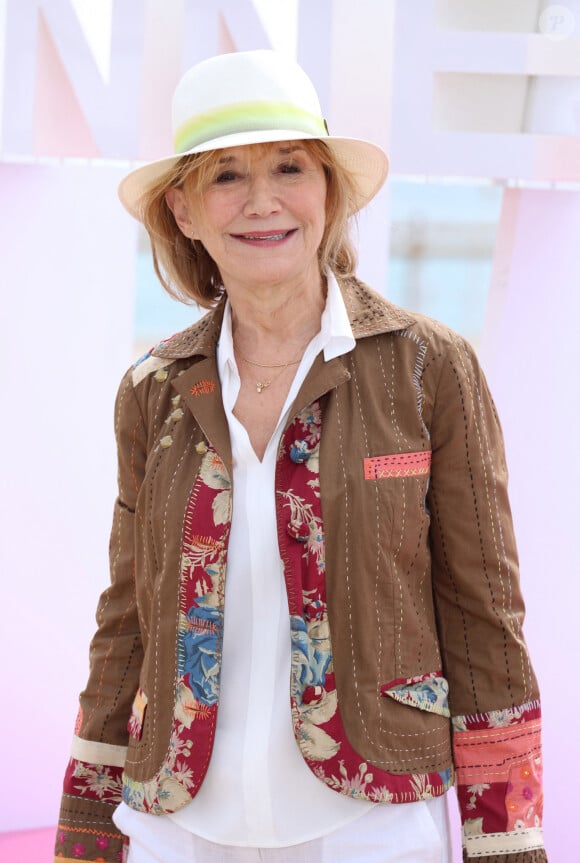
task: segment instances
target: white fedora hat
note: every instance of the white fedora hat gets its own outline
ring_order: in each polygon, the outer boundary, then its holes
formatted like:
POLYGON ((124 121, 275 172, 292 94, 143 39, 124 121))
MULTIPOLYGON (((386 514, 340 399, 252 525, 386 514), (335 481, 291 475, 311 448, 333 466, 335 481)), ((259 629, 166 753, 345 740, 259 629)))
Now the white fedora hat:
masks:
POLYGON ((351 214, 356 212, 369 202, 382 186, 388 174, 388 158, 380 146, 364 140, 330 136, 313 84, 298 64, 275 51, 259 50, 220 55, 201 62, 187 71, 175 89, 172 106, 172 120, 174 144, 173 154, 135 169, 124 178, 119 187, 119 196, 126 209, 140 220, 140 199, 182 156, 224 148, 259 143, 291 140, 322 139, 353 179, 356 192, 351 214))

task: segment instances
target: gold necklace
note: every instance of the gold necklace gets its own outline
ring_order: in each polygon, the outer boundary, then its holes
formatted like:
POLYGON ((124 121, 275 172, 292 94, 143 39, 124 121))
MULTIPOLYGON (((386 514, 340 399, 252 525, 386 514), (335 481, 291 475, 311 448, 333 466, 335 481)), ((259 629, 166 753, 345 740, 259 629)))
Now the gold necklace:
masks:
POLYGON ((264 364, 253 361, 244 356, 237 347, 236 351, 242 360, 251 365, 263 368, 268 368, 281 369, 273 378, 261 380, 255 382, 257 393, 261 394, 263 390, 267 388, 283 374, 284 370, 291 366, 299 363, 300 359, 293 360, 280 364, 264 364))
POLYGON ((236 351, 241 358, 247 363, 254 366, 265 368, 285 368, 291 365, 299 363, 300 361, 299 359, 282 363, 276 364, 272 363, 266 364, 260 363, 253 361, 248 358, 236 347, 236 351))
POLYGON ((267 388, 276 380, 282 375, 284 371, 290 364, 289 363, 281 367, 280 371, 272 378, 259 381, 255 382, 257 393, 261 394, 263 390, 267 388))

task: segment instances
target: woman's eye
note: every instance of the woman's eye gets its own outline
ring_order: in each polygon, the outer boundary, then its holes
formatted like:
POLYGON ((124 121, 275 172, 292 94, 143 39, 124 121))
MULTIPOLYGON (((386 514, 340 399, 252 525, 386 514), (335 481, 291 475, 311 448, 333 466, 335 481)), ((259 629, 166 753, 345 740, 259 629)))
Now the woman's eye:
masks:
POLYGON ((215 182, 217 183, 226 183, 236 179, 236 174, 232 171, 224 171, 217 175, 215 182))
POLYGON ((279 169, 281 173, 292 174, 301 173, 301 169, 299 165, 295 163, 282 164, 279 169))

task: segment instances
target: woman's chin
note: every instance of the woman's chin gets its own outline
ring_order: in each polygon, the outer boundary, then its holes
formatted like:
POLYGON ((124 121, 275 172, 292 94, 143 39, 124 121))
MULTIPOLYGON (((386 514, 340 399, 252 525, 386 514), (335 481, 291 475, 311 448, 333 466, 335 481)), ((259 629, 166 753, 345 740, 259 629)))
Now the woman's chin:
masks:
POLYGON ((286 288, 294 288, 302 284, 311 286, 320 282, 320 272, 317 260, 311 267, 296 267, 294 261, 292 266, 279 262, 269 261, 245 270, 241 269, 223 274, 224 285, 227 292, 229 287, 246 287, 252 290, 278 288, 282 291, 286 288))

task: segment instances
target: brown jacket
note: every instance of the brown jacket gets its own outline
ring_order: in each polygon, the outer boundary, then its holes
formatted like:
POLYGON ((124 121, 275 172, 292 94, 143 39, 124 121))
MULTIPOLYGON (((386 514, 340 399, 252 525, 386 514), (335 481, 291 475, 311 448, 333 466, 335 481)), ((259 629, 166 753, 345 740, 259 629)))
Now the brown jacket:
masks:
MULTIPOLYGON (((495 409, 473 351, 463 339, 433 321, 400 310, 354 279, 341 285, 357 345, 353 352, 326 363, 319 355, 298 394, 280 445, 277 494, 280 551, 284 563, 293 633, 292 712, 297 741, 308 764, 328 786, 344 793, 390 803, 443 794, 456 773, 467 855, 494 861, 537 863, 546 859, 541 837, 540 716, 537 686, 522 635, 523 612, 501 434, 495 409), (314 535, 324 560, 316 608, 306 601, 306 585, 313 586, 309 555, 314 535), (319 482, 320 495, 300 498, 311 516, 305 527, 287 502, 319 482), (356 789, 337 774, 340 770, 375 777, 356 789)), ((128 805, 158 814, 185 806, 201 783, 211 754, 218 698, 231 484, 231 453, 215 360, 222 315, 221 305, 189 329, 160 344, 124 377, 115 407, 120 479, 111 542, 111 587, 101 596, 88 685, 83 694, 63 799, 56 853, 67 858, 116 860, 120 838, 109 820, 122 788, 128 805), (176 749, 189 756, 190 779, 176 771, 176 749)))

